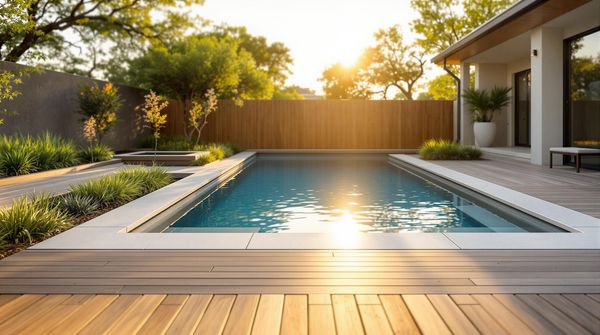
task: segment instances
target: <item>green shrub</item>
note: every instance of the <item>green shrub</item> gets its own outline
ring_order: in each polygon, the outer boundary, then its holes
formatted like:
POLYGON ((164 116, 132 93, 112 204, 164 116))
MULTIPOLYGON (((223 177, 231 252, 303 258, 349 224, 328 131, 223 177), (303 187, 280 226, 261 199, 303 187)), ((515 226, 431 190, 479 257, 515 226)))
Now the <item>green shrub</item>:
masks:
POLYGON ((113 157, 114 153, 108 146, 101 144, 94 144, 80 149, 78 153, 78 157, 81 162, 88 163, 98 162, 108 160, 113 157))
POLYGON ((25 174, 76 165, 78 162, 76 148, 72 141, 66 140, 48 133, 38 136, 14 136, 0 135, 0 175, 5 176, 12 176, 25 174))
POLYGON ((173 181, 172 177, 163 169, 158 167, 134 167, 118 172, 117 177, 128 180, 129 181, 140 186, 141 190, 141 195, 150 193, 167 185, 173 181))
POLYGON ((57 198, 58 206, 63 210, 69 214, 73 216, 80 216, 87 215, 93 212, 99 208, 99 203, 93 198, 89 196, 85 196, 78 194, 72 193, 68 193, 57 198))
POLYGON ((477 148, 470 146, 461 145, 452 141, 431 139, 425 142, 421 147, 419 151, 419 156, 424 159, 429 160, 473 160, 481 158, 481 151, 477 148))
POLYGON ((36 171, 35 162, 31 152, 24 150, 17 146, 10 145, 0 147, 0 176, 17 176, 31 173, 36 171))
POLYGON ((152 192, 172 182, 172 178, 164 169, 157 167, 134 167, 120 171, 114 175, 102 177, 98 179, 89 181, 83 184, 72 186, 70 192, 75 195, 83 197, 91 197, 100 207, 104 207, 123 204, 145 194, 152 192))
POLYGON ((233 150, 230 146, 222 144, 210 144, 203 147, 202 150, 206 150, 209 152, 194 161, 194 165, 201 166, 221 159, 226 158, 234 154, 233 150))
POLYGON ((63 230, 71 225, 68 214, 60 209, 58 205, 47 196, 42 195, 33 197, 30 199, 26 197, 18 199, 13 202, 12 207, 0 210, 0 235, 4 241, 17 243, 24 242, 31 242, 36 238, 47 237, 63 230))
POLYGON ((122 204, 136 198, 141 193, 141 189, 140 185, 129 180, 114 175, 112 176, 107 176, 94 180, 89 181, 83 184, 75 185, 70 188, 70 192, 78 196, 86 197, 90 197, 102 207, 122 204))

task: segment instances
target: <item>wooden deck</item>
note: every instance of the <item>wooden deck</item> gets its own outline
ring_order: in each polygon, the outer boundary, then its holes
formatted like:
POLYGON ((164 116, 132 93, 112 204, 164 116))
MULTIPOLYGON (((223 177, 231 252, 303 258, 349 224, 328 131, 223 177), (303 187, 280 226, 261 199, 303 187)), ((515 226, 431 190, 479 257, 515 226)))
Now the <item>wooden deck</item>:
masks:
POLYGON ((576 173, 574 168, 570 166, 557 166, 552 169, 545 167, 533 165, 526 162, 516 160, 499 158, 491 158, 478 161, 431 161, 433 163, 524 193, 595 217, 600 218, 600 171, 582 169, 580 173, 576 173))
POLYGON ((342 251, 293 251, 289 250, 263 251, 240 250, 235 251, 135 250, 131 251, 105 250, 67 251, 53 250, 27 250, 0 261, 0 293, 123 294, 239 294, 243 293, 262 294, 270 293, 285 294, 297 293, 382 294, 406 294, 579 293, 600 293, 600 250, 492 250, 342 251))
POLYGON ((571 295, 546 294, 540 295, 496 295, 486 294, 464 295, 335 295, 324 294, 292 295, 275 294, 221 295, 28 295, 0 297, 0 322, 2 334, 233 334, 391 334, 512 334, 520 335, 537 334, 600 334, 600 295, 575 294, 571 295))

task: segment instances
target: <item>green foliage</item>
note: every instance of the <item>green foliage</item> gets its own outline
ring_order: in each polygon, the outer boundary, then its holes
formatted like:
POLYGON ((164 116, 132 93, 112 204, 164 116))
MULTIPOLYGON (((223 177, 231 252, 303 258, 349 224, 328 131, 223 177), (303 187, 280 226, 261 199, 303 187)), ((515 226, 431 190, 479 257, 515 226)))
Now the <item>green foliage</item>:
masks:
POLYGON ((363 71, 364 80, 372 87, 376 87, 384 99, 386 99, 389 88, 395 88, 399 90, 407 100, 413 100, 413 95, 419 81, 424 73, 425 60, 423 52, 416 46, 405 42, 401 32, 400 27, 396 25, 388 28, 379 30, 375 34, 375 46, 366 49, 360 59, 359 64, 363 71))
POLYGON ((422 159, 431 160, 475 160, 480 158, 482 154, 478 148, 458 144, 458 143, 446 140, 440 140, 432 139, 425 142, 421 147, 419 151, 419 155, 422 159))
POLYGON ((38 137, 28 136, 16 136, 0 135, 0 176, 13 176, 42 171, 72 166, 78 163, 76 147, 72 142, 50 134, 46 133, 38 137))
POLYGON ((430 95, 433 100, 456 100, 456 86, 453 78, 447 74, 437 76, 430 81, 429 80, 427 93, 430 95))
POLYGON ((103 136, 110 130, 117 120, 117 111, 121 108, 122 104, 117 88, 109 82, 101 88, 96 84, 83 87, 79 95, 79 113, 84 116, 83 122, 93 118, 95 122, 94 124, 99 143, 101 143, 103 136))
POLYGON ((472 114, 473 122, 491 122, 493 118, 494 113, 507 106, 510 101, 510 97, 509 94, 512 88, 494 86, 491 90, 481 89, 472 89, 470 88, 464 92, 462 96, 465 100, 466 103, 470 105, 472 114))
POLYGON ((10 208, 0 209, 0 234, 3 240, 13 243, 27 242, 31 243, 35 239, 50 236, 70 226, 69 216, 50 198, 44 195, 40 195, 30 199, 25 197, 15 200, 10 208))
POLYGON ((229 157, 238 152, 239 148, 232 146, 224 144, 207 144, 204 149, 209 152, 199 158, 195 162, 194 160, 194 165, 200 166, 229 157))
POLYGON ((283 43, 277 42, 269 44, 264 36, 256 36, 249 34, 245 27, 233 27, 222 25, 215 27, 212 31, 202 34, 208 36, 214 36, 221 40, 232 40, 237 44, 239 48, 251 54, 257 68, 267 74, 273 83, 279 86, 283 86, 287 78, 291 72, 290 68, 293 61, 289 49, 283 43))
POLYGON ((67 193, 67 194, 57 197, 57 206, 70 215, 74 217, 82 216, 90 214, 99 208, 99 204, 94 198, 89 196, 85 196, 73 193, 67 193))
POLYGON ((327 99, 368 99, 374 94, 370 90, 367 82, 362 74, 362 70, 358 65, 350 66, 345 66, 339 63, 336 63, 324 70, 319 81, 323 82, 323 90, 327 99))
MULTIPOLYGON (((16 87, 22 83, 22 75, 18 72, 7 70, 2 70, 0 73, 0 106, 3 102, 12 100, 22 93, 16 89, 16 87)), ((4 116, 12 113, 6 109, 0 109, 0 126, 4 125, 4 116)))
POLYGON ((92 144, 88 146, 80 149, 77 154, 78 159, 83 163, 90 163, 103 161, 111 159, 113 157, 114 153, 111 148, 105 145, 101 144, 92 144))
POLYGON ((165 127, 167 122, 167 115, 160 113, 169 105, 168 101, 151 90, 144 98, 144 104, 141 105, 135 108, 142 113, 142 118, 145 128, 150 128, 154 141, 154 150, 157 150, 157 144, 160 134, 161 129, 165 127))
POLYGON ((275 100, 304 100, 304 96, 299 93, 298 91, 298 87, 296 86, 288 86, 286 87, 279 87, 275 88, 272 99, 275 100))
POLYGON ((194 101, 201 100, 210 90, 214 90, 215 95, 221 99, 270 99, 273 91, 273 85, 266 72, 257 68, 250 53, 240 48, 234 40, 224 39, 219 39, 213 36, 189 36, 181 39, 172 41, 165 46, 156 46, 149 49, 142 55, 129 61, 129 69, 124 79, 128 84, 153 90, 160 94, 179 100, 183 104, 184 134, 189 137, 190 124, 189 126, 190 114, 194 101))
POLYGON ((89 181, 83 184, 75 185, 70 188, 70 192, 78 196, 87 197, 91 198, 102 207, 118 205, 125 203, 134 199, 141 193, 141 186, 126 179, 115 176, 107 176, 101 178, 89 181))
POLYGON ((157 167, 148 168, 140 167, 136 167, 123 170, 114 175, 106 176, 79 185, 75 185, 70 188, 70 192, 76 196, 91 198, 95 202, 101 207, 113 206, 120 205, 169 184, 172 180, 165 170, 157 167))
POLYGON ((375 33, 375 45, 364 50, 360 58, 355 65, 348 67, 338 63, 326 68, 319 80, 324 83, 323 89, 328 99, 370 99, 376 94, 380 94, 383 99, 387 99, 388 91, 392 88, 399 90, 398 98, 413 100, 413 96, 424 73, 425 61, 423 52, 415 45, 405 43, 399 26, 393 26, 387 29, 382 29, 375 33))
POLYGON ((172 178, 164 169, 157 167, 138 167, 122 170, 117 173, 117 178, 123 179, 140 186, 141 190, 140 195, 151 193, 173 182, 172 178))
POLYGON ((421 47, 429 52, 434 54, 442 51, 491 18, 499 13, 515 1, 511 0, 438 0, 434 1, 426 0, 411 0, 411 6, 416 11, 418 16, 411 24, 413 31, 422 37, 417 41, 421 47))
POLYGON ((95 70, 103 70, 107 64, 107 58, 123 50, 132 51, 151 43, 157 43, 163 40, 168 40, 199 24, 199 19, 182 10, 182 6, 202 4, 204 0, 162 0, 142 1, 120 0, 11 0, 2 2, 0 6, 0 59, 11 62, 40 60, 51 63, 61 60, 57 66, 75 73, 89 75, 95 70))

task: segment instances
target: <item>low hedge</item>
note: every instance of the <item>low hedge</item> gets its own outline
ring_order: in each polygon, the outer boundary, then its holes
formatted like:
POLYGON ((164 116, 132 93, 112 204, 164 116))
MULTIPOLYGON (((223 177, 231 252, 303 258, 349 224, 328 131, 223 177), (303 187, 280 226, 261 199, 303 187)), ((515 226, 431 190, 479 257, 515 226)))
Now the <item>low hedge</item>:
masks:
POLYGON ((482 152, 477 148, 472 146, 462 145, 452 141, 431 139, 425 142, 420 148, 419 153, 420 158, 427 160, 476 160, 481 158, 482 152))

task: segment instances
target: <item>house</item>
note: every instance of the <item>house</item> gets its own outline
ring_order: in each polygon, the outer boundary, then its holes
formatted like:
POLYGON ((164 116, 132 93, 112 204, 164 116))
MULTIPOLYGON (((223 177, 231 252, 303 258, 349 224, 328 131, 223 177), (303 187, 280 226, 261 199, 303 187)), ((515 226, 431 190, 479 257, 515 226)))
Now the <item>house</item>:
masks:
MULTIPOLYGON (((496 85, 512 87, 510 105, 495 117, 497 131, 492 151, 529 159, 532 164, 549 165, 549 147, 570 146, 600 148, 600 0, 523 0, 516 3, 469 34, 433 58, 433 62, 441 66, 460 65, 460 75, 454 77, 462 90, 469 86, 469 72, 475 70, 475 88, 490 88, 496 85)), ((474 144, 473 129, 468 105, 459 99, 456 114, 456 134, 462 143, 474 144)), ((586 157, 583 162, 584 167, 600 169, 600 157, 586 157)), ((555 155, 554 164, 571 163, 570 158, 561 159, 555 155)))

